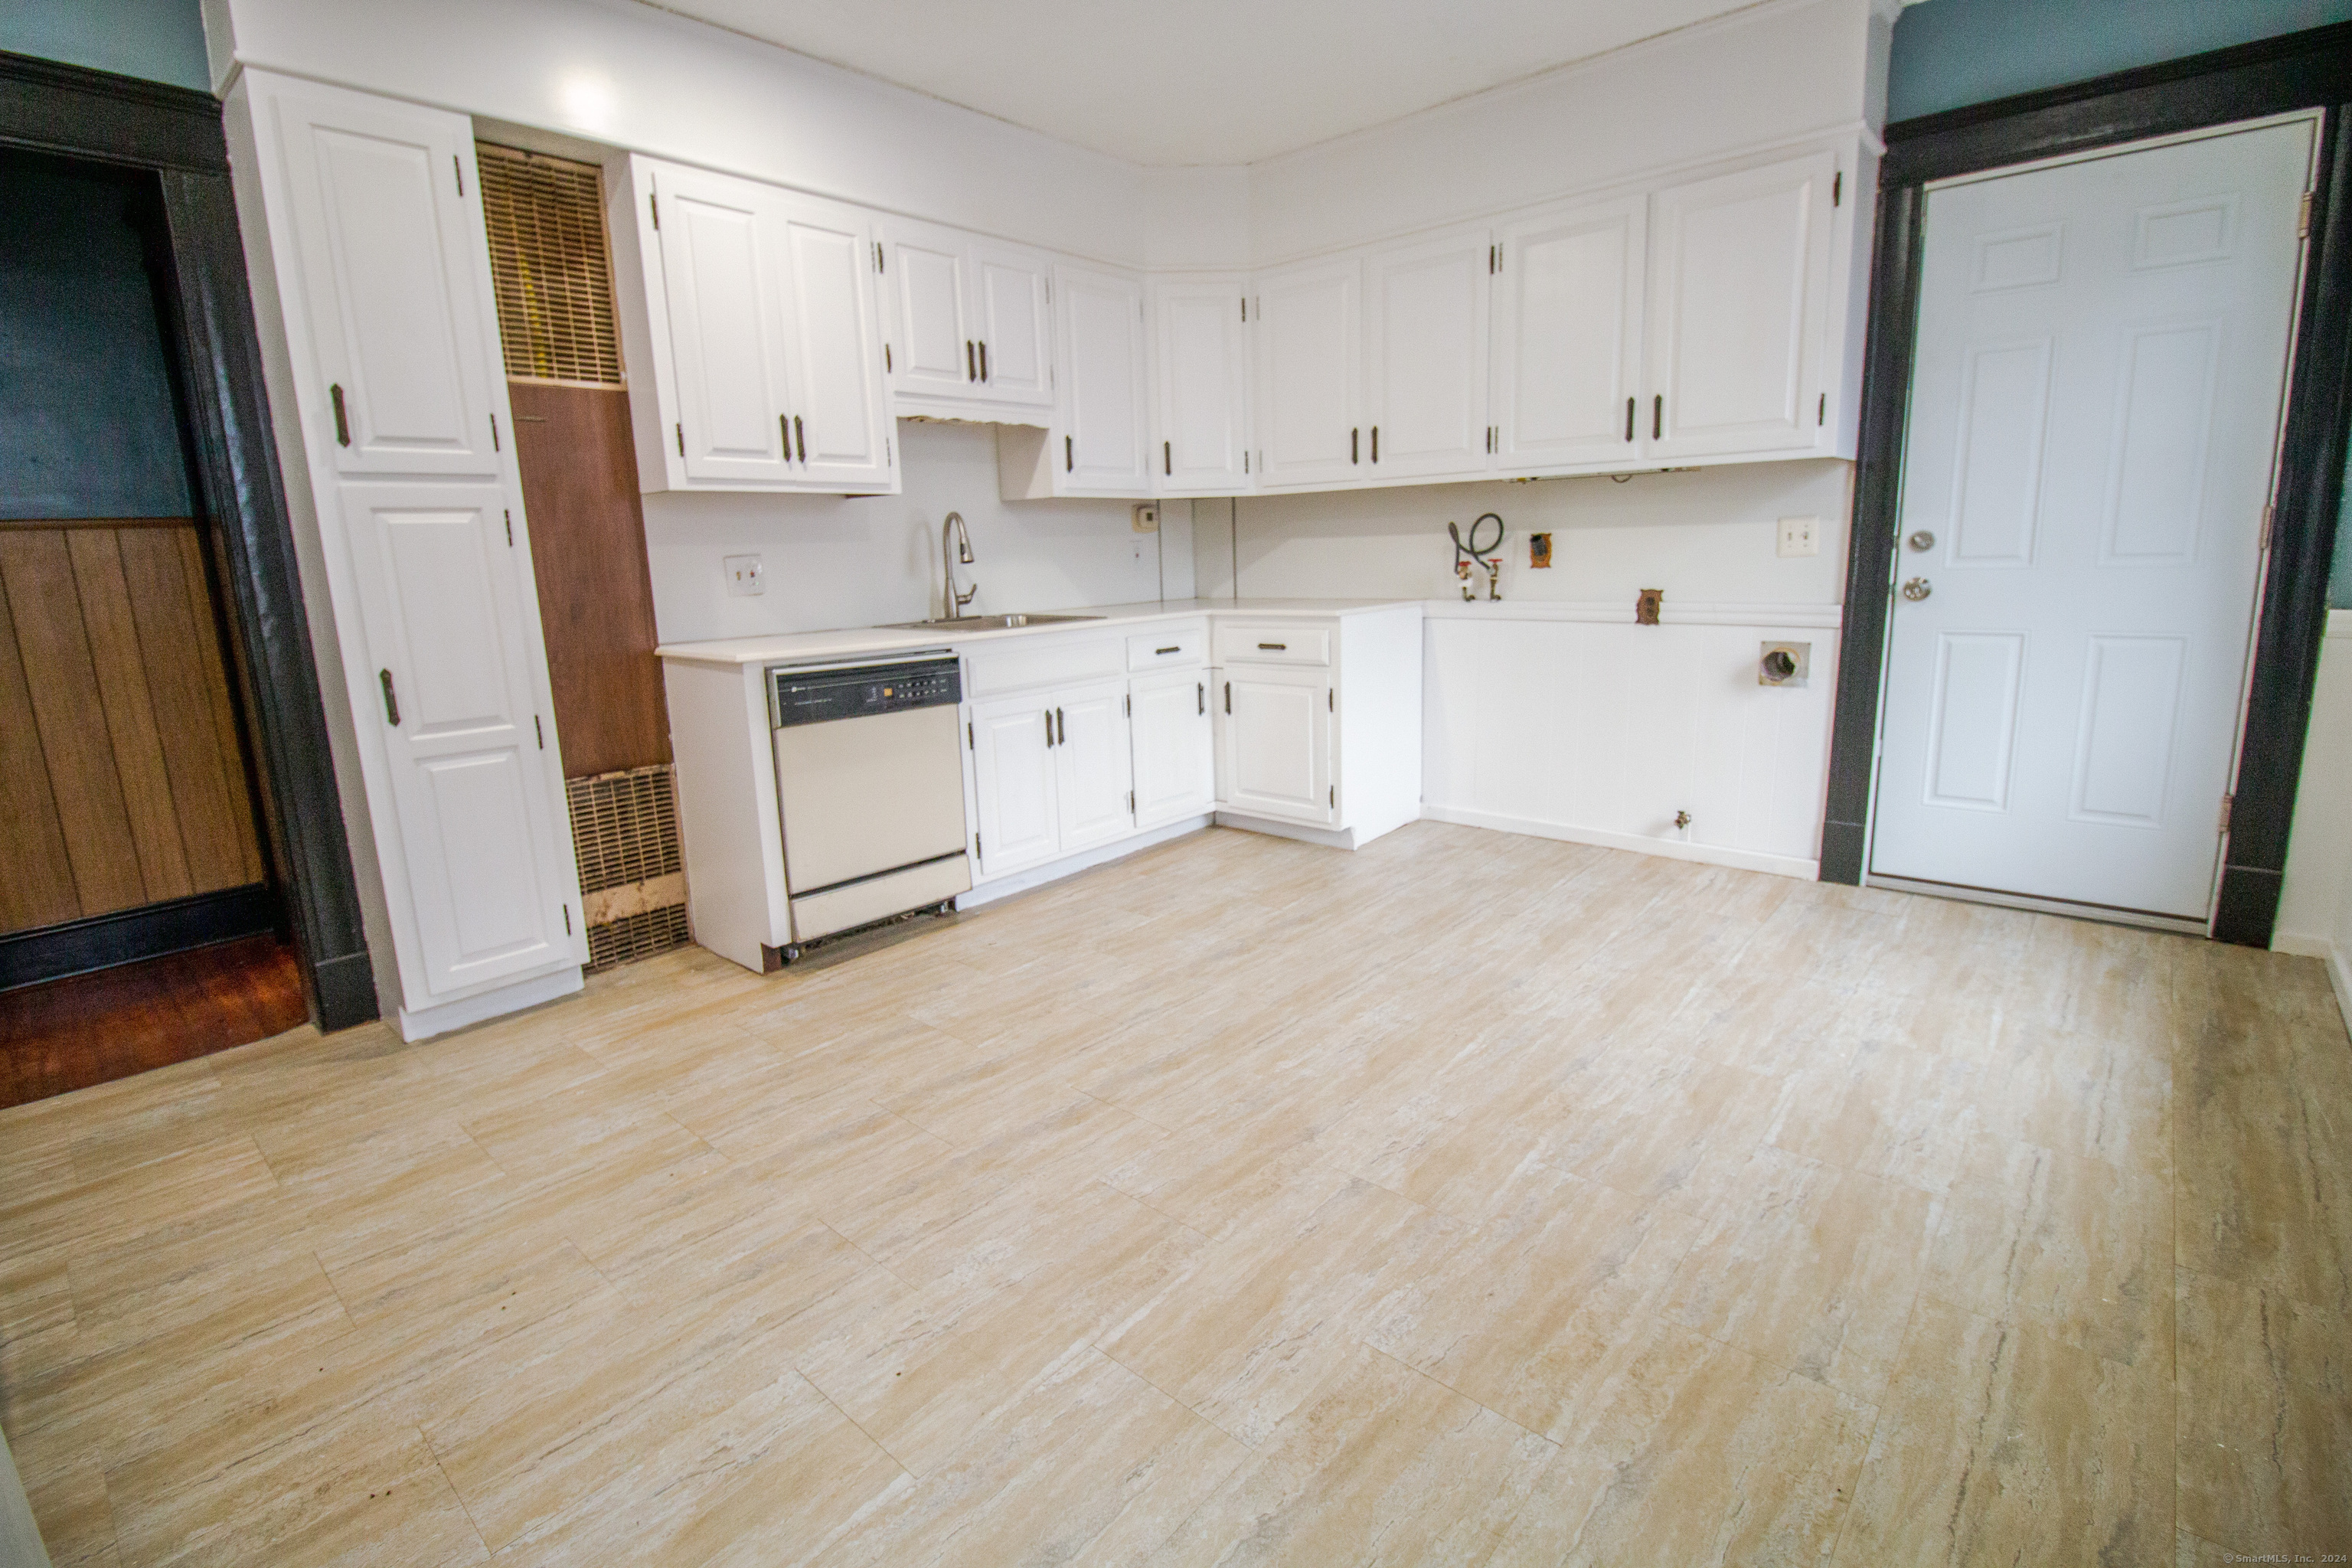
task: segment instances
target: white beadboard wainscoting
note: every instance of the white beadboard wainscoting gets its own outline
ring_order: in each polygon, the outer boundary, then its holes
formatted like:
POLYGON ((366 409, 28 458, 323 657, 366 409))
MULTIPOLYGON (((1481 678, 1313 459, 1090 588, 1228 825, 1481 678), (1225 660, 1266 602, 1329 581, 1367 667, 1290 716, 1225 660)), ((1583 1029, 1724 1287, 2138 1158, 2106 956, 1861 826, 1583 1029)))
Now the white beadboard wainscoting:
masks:
POLYGON ((1669 595, 1659 626, 1636 626, 1629 603, 1429 601, 1424 629, 1424 817, 1802 878, 1816 878, 1835 683, 1839 606, 1788 604, 1675 604, 1669 595), (1759 686, 1758 666, 1764 641, 1810 642, 1810 671, 1803 688, 1759 686), (1683 810, 1693 817, 1686 834, 1673 820, 1683 810))

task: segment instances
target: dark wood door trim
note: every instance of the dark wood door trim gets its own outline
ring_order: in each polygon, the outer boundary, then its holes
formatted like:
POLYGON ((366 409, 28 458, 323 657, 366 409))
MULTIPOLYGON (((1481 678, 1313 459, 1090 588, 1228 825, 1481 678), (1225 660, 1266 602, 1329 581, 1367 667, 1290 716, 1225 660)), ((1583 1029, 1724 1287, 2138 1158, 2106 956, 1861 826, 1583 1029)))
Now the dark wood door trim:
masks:
POLYGON ((1823 879, 1858 884, 1865 868, 1895 556, 1904 437, 1918 300, 1920 232, 1927 182, 2301 110, 2326 110, 2312 217, 2313 247, 2302 300, 2270 553, 2258 619, 2251 700, 2236 768, 2235 801, 2212 935, 2231 942, 2267 947, 2274 923, 2326 609, 2326 584, 2342 493, 2352 333, 2352 26, 2346 23, 1890 126, 1881 174, 1853 515, 1822 854, 1823 879))
POLYGON ((163 331, 173 356, 199 507, 220 572, 232 648, 241 669, 273 868, 278 875, 315 1020, 326 1030, 376 1018, 378 1006, 299 576, 291 524, 277 461, 218 101, 205 94, 0 52, 0 144, 151 171, 158 180, 169 248, 163 331))

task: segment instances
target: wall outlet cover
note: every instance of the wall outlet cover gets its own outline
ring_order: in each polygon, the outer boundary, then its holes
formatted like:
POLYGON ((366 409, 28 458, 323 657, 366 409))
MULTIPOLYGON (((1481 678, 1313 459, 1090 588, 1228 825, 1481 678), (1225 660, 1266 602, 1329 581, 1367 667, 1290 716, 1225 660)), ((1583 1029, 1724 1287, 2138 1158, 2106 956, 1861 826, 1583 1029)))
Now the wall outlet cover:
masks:
POLYGON ((733 596, 756 596, 765 594, 765 581, 762 559, 758 553, 726 556, 722 563, 728 593, 733 596))
POLYGON ((1155 503, 1137 503, 1132 510, 1132 528, 1135 532, 1140 534, 1151 534, 1159 530, 1159 509, 1155 503))
POLYGON ((1812 556, 1819 554, 1822 520, 1812 516, 1781 517, 1778 521, 1777 552, 1781 558, 1812 556))

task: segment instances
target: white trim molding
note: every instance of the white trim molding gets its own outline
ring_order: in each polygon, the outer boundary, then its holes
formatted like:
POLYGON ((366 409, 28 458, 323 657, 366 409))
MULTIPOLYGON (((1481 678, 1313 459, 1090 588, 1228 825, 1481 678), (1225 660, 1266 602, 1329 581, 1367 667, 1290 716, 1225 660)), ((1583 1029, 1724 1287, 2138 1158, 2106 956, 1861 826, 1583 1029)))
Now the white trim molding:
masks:
POLYGON ((1580 827, 1536 819, 1424 805, 1423 818, 1598 847, 1810 880, 1819 879, 1819 861, 1712 845, 1580 827))

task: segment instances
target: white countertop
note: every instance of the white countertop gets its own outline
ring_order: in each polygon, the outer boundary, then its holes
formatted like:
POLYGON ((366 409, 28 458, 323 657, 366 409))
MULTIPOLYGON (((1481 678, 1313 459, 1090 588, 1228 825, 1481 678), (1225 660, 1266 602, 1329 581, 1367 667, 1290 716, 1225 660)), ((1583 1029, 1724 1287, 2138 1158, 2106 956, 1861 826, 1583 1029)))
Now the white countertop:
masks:
POLYGON ((1423 603, 1417 599, 1332 600, 1319 599, 1193 599, 1034 612, 1089 616, 1091 620, 986 630, 945 631, 938 628, 867 627, 658 645, 656 651, 663 658, 706 665, 737 666, 792 663, 924 648, 957 647, 1002 638, 1109 628, 1212 613, 1233 614, 1343 616, 1423 603))

